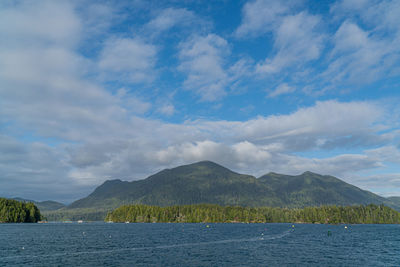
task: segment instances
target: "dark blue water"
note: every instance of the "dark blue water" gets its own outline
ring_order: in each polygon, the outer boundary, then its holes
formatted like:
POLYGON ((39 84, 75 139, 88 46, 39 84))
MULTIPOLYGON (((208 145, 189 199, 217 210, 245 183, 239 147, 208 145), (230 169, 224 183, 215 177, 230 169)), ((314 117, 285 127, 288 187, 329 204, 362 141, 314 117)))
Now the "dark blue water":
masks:
POLYGON ((0 266, 26 265, 33 266, 192 266, 314 266, 400 266, 400 225, 349 225, 347 229, 342 225, 326 225, 296 224, 294 228, 291 224, 207 224, 182 224, 118 224, 92 223, 74 224, 51 223, 47 224, 0 224, 0 266))

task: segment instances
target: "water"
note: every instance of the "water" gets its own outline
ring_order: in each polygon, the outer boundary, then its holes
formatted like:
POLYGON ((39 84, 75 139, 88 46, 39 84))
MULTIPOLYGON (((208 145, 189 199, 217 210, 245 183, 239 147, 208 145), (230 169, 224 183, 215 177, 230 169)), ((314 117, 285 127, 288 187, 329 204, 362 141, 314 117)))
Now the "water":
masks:
POLYGON ((194 266, 314 266, 400 266, 400 225, 348 225, 347 229, 342 225, 322 225, 300 224, 268 224, 125 224, 90 223, 76 224, 50 223, 48 224, 0 224, 0 266, 26 265, 31 266, 194 266))

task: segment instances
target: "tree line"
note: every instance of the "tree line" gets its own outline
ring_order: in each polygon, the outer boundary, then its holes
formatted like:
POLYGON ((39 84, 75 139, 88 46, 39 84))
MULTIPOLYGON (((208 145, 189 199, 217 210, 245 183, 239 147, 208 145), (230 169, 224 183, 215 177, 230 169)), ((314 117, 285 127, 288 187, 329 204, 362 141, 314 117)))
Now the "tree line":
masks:
POLYGON ((163 207, 144 205, 128 205, 122 206, 107 214, 105 221, 120 222, 159 222, 164 223, 168 222, 177 223, 232 223, 236 222, 249 223, 312 223, 335 224, 347 223, 350 224, 400 224, 400 213, 386 206, 372 204, 368 205, 350 206, 331 206, 309 207, 301 209, 295 209, 268 207, 250 207, 228 206, 222 206, 211 204, 198 204, 196 205, 187 205, 163 207))
POLYGON ((37 222, 41 220, 41 215, 39 210, 34 204, 30 202, 26 203, 4 198, 0 198, 0 223, 33 223, 37 222))
POLYGON ((51 211, 47 211, 43 212, 43 216, 49 221, 67 221, 65 220, 76 221, 80 220, 89 221, 103 221, 110 209, 85 208, 67 209, 64 208, 62 209, 51 211))

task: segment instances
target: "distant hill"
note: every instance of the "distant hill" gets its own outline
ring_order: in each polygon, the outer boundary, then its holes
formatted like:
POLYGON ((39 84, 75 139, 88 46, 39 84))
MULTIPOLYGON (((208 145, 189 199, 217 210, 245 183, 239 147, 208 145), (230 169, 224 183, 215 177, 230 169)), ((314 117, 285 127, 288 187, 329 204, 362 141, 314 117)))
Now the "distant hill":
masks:
POLYGON ((23 202, 31 202, 35 204, 41 212, 48 211, 52 211, 60 209, 66 206, 66 205, 63 204, 58 202, 49 200, 47 201, 37 201, 20 198, 17 197, 12 199, 23 202))
POLYGON ((74 202, 64 209, 72 209, 91 208, 112 209, 125 204, 142 204, 164 206, 206 203, 222 205, 247 206, 296 207, 331 205, 385 204, 400 211, 400 206, 393 201, 351 185, 335 177, 308 172, 295 176, 272 173, 267 174, 258 178, 248 175, 237 173, 210 161, 204 161, 182 166, 171 169, 166 169, 143 180, 129 182, 118 180, 108 180, 94 190, 90 195, 74 202))
POLYGON ((395 196, 393 197, 388 197, 387 199, 393 203, 393 204, 399 206, 400 208, 400 198, 399 196, 395 196))

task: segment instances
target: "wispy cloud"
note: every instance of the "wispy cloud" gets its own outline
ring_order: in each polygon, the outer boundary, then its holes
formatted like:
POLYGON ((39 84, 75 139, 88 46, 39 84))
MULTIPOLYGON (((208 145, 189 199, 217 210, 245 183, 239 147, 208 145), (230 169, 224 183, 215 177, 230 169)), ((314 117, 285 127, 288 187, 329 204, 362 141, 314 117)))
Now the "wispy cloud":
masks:
POLYGON ((321 22, 321 19, 317 16, 310 15, 306 12, 302 12, 292 16, 286 16, 276 30, 276 37, 274 43, 275 54, 271 59, 267 58, 264 63, 262 63, 257 66, 257 70, 259 73, 276 74, 289 67, 295 67, 303 72, 304 65, 308 62, 319 58, 323 47, 324 37, 322 33, 318 32, 317 27, 321 22))
POLYGON ((224 56, 229 55, 229 47, 226 40, 214 34, 210 34, 206 36, 193 36, 188 40, 180 44, 180 51, 179 55, 181 62, 179 69, 187 74, 187 78, 184 83, 184 87, 194 91, 201 96, 202 100, 207 101, 212 101, 222 98, 226 93, 225 88, 227 84, 227 79, 228 77, 224 67, 224 56))
POLYGON ((99 66, 102 71, 102 76, 109 80, 122 80, 133 83, 148 82, 153 81, 155 74, 155 66, 157 50, 155 46, 147 43, 139 39, 123 38, 114 38, 107 40, 100 55, 99 66))
POLYGON ((274 30, 274 28, 278 27, 282 19, 295 7, 298 2, 294 1, 287 1, 283 2, 279 1, 261 0, 257 0, 255 1, 250 1, 245 4, 242 10, 242 21, 240 26, 236 29, 235 34, 238 37, 252 36, 252 37, 267 33, 274 30))
POLYGON ((275 97, 284 94, 288 94, 293 92, 297 89, 293 87, 291 87, 286 83, 282 83, 284 84, 281 84, 267 95, 270 97, 275 97))
POLYGON ((172 104, 168 103, 165 103, 157 109, 157 112, 163 115, 168 116, 172 116, 175 112, 175 108, 172 104))
POLYGON ((146 29, 153 33, 160 33, 171 29, 176 26, 187 27, 192 26, 198 22, 202 20, 196 16, 193 12, 188 10, 184 8, 167 8, 162 10, 152 19, 144 26, 146 29))

